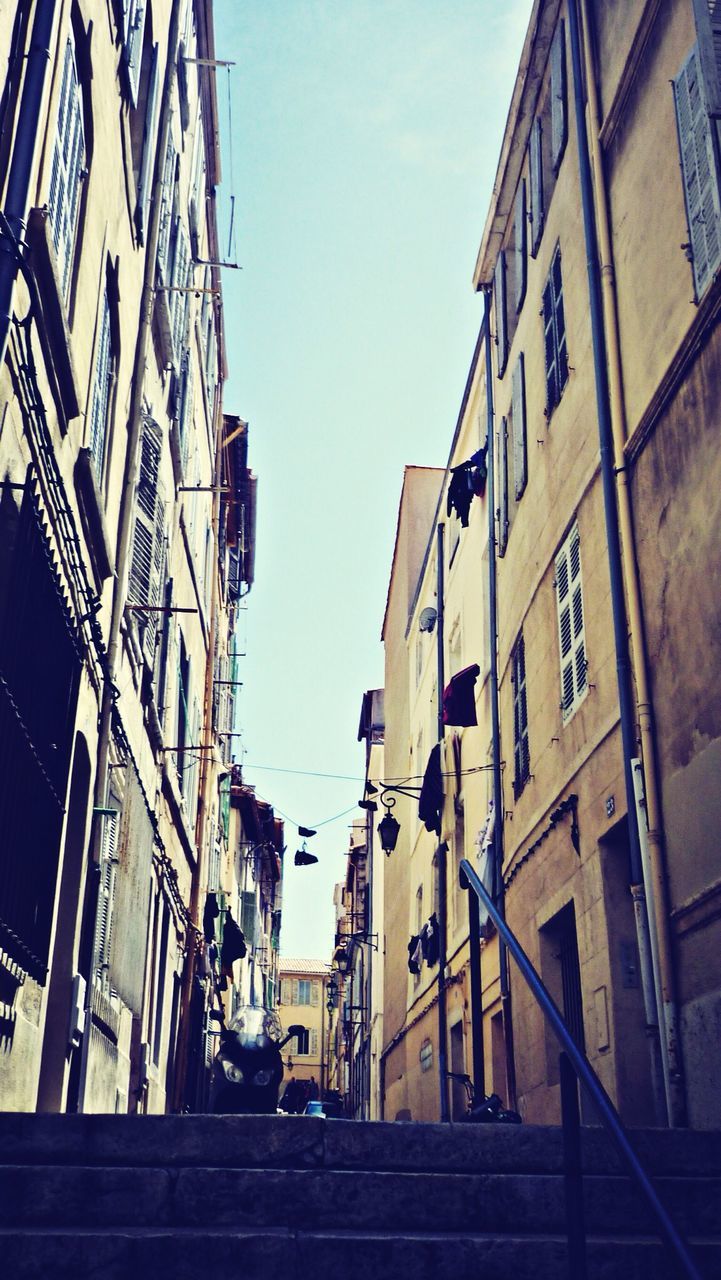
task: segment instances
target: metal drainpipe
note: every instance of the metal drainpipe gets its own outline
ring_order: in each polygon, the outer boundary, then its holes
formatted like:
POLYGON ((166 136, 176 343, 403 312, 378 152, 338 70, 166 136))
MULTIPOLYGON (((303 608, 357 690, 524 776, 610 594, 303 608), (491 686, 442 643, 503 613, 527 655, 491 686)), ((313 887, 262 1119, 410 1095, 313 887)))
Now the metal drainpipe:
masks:
MULTIPOLYGON (((23 247, 28 215, 30 182, 36 155, 36 144, 47 73, 51 55, 50 49, 55 15, 55 0, 39 0, 26 62, 24 81, 6 189, 4 213, 15 240, 23 247)), ((17 266, 15 245, 3 235, 0 239, 0 367, 4 359, 13 311, 12 302, 17 266)))
MULTIPOLYGON (((439 951, 438 1008, 440 1115, 441 1122, 448 1122, 450 1117, 448 1095, 447 1056, 447 1017, 445 993, 445 974, 447 947, 447 878, 446 843, 441 839, 437 850, 439 895, 438 911, 439 917, 439 951)), ((438 523, 437 530, 437 687, 438 711, 438 740, 441 746, 441 770, 444 766, 442 761, 444 733, 443 711, 444 653, 444 524, 438 523)))
MULTIPOLYGON (((116 566, 108 647, 108 674, 103 688, 98 739, 98 762, 94 793, 94 807, 99 810, 107 806, 109 779, 109 759, 112 713, 115 697, 121 624, 126 596, 126 582, 133 523, 142 419, 143 388, 154 306, 156 260, 160 218, 163 165, 170 125, 172 92, 175 79, 179 38, 179 17, 181 0, 173 0, 169 27, 168 50, 155 160, 153 186, 138 331, 132 377, 125 470, 118 523, 116 566)), ((86 1020, 82 1043, 78 1111, 84 1111, 87 1084, 94 962, 94 956, 87 987, 86 1020)), ((87 873, 99 873, 99 851, 100 823, 94 823, 91 835, 91 863, 87 873)))
MULTIPOLYGON (((668 890, 663 853, 663 818, 657 782, 658 762, 641 593, 632 516, 632 501, 625 456, 627 429, 608 195, 600 139, 600 112, 587 0, 580 0, 581 27, 588 108, 588 126, 598 240, 602 299, 607 348, 610 405, 621 548, 630 630, 630 644, 643 760, 650 884, 645 887, 655 924, 655 948, 659 955, 653 971, 660 998, 657 1016, 664 1033, 661 1043, 669 1124, 677 1125, 685 1122, 685 1093, 678 1044, 675 988, 669 920, 668 890)), ((631 886, 633 892, 642 886, 631 886)))
MULTIPOLYGON (((495 464, 494 411, 490 321, 491 287, 484 287, 484 310, 487 422, 487 472, 489 611, 489 685, 491 709, 493 800, 494 812, 494 850, 495 896, 501 914, 505 920, 505 890, 502 871, 504 854, 503 843, 504 816, 501 773, 501 753, 498 690, 497 639, 497 577, 495 521, 495 464)), ((516 1106, 516 1083, 510 984, 507 948, 499 936, 499 966, 508 1104, 512 1108, 516 1106)))

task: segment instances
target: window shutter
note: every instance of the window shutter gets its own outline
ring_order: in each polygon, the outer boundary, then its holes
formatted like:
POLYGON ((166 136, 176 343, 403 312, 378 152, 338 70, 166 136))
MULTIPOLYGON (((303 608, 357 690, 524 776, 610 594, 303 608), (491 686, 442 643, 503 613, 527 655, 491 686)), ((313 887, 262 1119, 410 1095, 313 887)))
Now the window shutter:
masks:
POLYGON ((527 443, 524 354, 520 353, 513 370, 512 381, 512 419, 513 441, 514 483, 516 501, 520 499, 525 489, 527 481, 527 443))
POLYGON ((499 490, 499 502, 498 515, 499 519, 498 540, 498 553, 500 557, 504 556, 507 546, 509 522, 508 501, 508 470, 507 447, 508 432, 506 418, 502 418, 499 433, 499 457, 498 468, 499 490))
POLYGON ((506 285, 506 266, 505 251, 501 251, 497 261, 494 273, 494 288, 495 300, 497 357, 498 376, 502 377, 506 366, 508 353, 507 312, 506 285))
POLYGON ((693 7, 698 39, 698 49, 700 67, 707 113, 712 117, 717 118, 721 115, 721 6, 718 0, 693 0, 693 7))
POLYGON ((168 279, 168 264, 173 216, 174 199, 177 168, 177 156, 173 140, 171 127, 168 136, 163 170, 162 187, 162 200, 158 238, 157 259, 158 267, 164 281, 168 279))
POLYGON ((318 1030, 313 1027, 310 1031, 310 1056, 317 1058, 318 1056, 318 1043, 319 1039, 318 1034, 318 1030))
POLYGON ((240 892, 240 897, 241 915, 240 926, 245 936, 247 946, 254 946, 256 941, 256 902, 254 890, 240 892))
POLYGON ((551 160, 554 171, 558 171, 567 140, 568 117, 567 108, 567 86, 564 21, 560 20, 553 37, 550 56, 551 66, 551 160))
MULTIPOLYGON (((172 284, 178 290, 185 290, 189 284, 190 268, 190 255, 188 238, 182 220, 178 217, 175 232, 175 249, 173 261, 172 284)), ((179 362, 186 335, 189 296, 185 291, 171 292, 170 311, 173 351, 176 362, 179 362)))
POLYGON ((719 207, 718 179, 709 120, 707 116, 700 81, 700 69, 698 53, 694 47, 673 84, 684 189, 696 297, 701 297, 721 261, 721 211, 719 207))
POLYGON ((542 143, 542 123, 539 116, 534 121, 531 133, 529 159, 531 192, 530 190, 531 256, 535 258, 539 248, 544 224, 543 180, 542 143))
POLYGON ((117 861, 118 813, 114 812, 103 816, 103 829, 101 847, 101 876, 99 890, 95 947, 95 975, 99 985, 105 989, 109 988, 109 963, 117 861))
POLYGON ((292 1002, 295 1006, 299 1004, 299 979, 292 979, 292 1002))
POLYGON ((310 1001, 311 1006, 319 1006, 319 983, 315 980, 311 982, 310 1001))
POLYGON ((105 451, 111 368, 111 335, 109 299, 106 286, 103 293, 99 330, 96 352, 95 369, 90 418, 90 438, 89 445, 98 482, 102 480, 105 451))
POLYGON ((561 709, 564 720, 568 718, 587 689, 587 669, 581 575, 580 538, 575 525, 556 559, 556 584, 561 672, 561 709))
POLYGON ((141 70, 144 32, 146 12, 146 0, 130 0, 125 17, 125 46, 124 50, 128 79, 129 96, 133 107, 137 107, 141 70))
POLYGON ((49 202, 50 220, 63 299, 67 299, 71 270, 80 193, 85 156, 84 132, 80 89, 76 66, 73 42, 69 39, 66 46, 53 156, 49 202))
POLYGON ((526 197, 526 184, 525 179, 521 179, 516 196, 515 209, 514 244, 514 252, 515 270, 514 274, 515 294, 515 306, 517 314, 521 310, 526 293, 527 275, 527 220, 526 197))
MULTIPOLYGON (((162 443, 159 425, 147 417, 144 421, 141 440, 140 467, 136 501, 128 596, 133 604, 160 605, 164 571, 164 524, 165 504, 159 492, 159 472, 162 443)), ((158 613, 135 614, 140 626, 144 628, 143 641, 146 654, 152 664, 158 620, 158 613)))
POLYGON ((552 284, 549 277, 543 292, 543 306, 542 310, 544 330, 545 363, 546 379, 546 414, 549 415, 558 401, 558 388, 556 358, 556 349, 554 325, 554 313, 552 284))
POLYGON ((179 419, 179 436, 181 460, 184 476, 187 472, 189 439, 192 420, 193 406, 194 378, 190 350, 186 348, 182 358, 181 371, 182 386, 179 419))
POLYGON ((282 978, 280 984, 280 1004, 285 1005, 290 1004, 292 992, 291 985, 288 979, 282 978))
POLYGON ((521 793, 530 773, 530 762, 525 659, 525 641, 521 632, 513 652, 514 739, 514 794, 517 798, 521 793))
POLYGON ((138 186, 138 196, 135 217, 139 243, 145 245, 147 211, 152 181, 158 110, 159 64, 159 45, 155 43, 152 50, 150 66, 144 128, 143 147, 138 186))

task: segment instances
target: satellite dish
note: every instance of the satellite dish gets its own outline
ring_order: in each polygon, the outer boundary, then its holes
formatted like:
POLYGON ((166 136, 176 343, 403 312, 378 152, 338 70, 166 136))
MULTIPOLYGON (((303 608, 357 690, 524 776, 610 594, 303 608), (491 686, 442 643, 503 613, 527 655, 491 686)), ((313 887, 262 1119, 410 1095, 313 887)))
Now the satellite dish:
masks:
POLYGON ((437 618, 437 611, 434 607, 430 606, 423 609, 420 615, 419 624, 419 628, 421 632, 433 632, 437 618))

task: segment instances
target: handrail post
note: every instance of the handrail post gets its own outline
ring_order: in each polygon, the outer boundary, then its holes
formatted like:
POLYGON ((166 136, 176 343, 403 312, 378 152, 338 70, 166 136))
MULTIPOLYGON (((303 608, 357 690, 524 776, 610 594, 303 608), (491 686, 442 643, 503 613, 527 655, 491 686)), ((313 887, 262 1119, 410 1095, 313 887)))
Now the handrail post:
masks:
POLYGON ((568 1249, 569 1280, 587 1280, 586 1237, 584 1212, 580 1133, 580 1116, 577 1078, 567 1054, 562 1051, 559 1058, 563 1143, 565 1206, 568 1249))
POLYGON ((480 908, 477 896, 472 892, 468 892, 469 923, 469 948, 472 1046, 473 1082, 476 1100, 480 1101, 485 1095, 485 1085, 481 967, 480 924, 480 908))

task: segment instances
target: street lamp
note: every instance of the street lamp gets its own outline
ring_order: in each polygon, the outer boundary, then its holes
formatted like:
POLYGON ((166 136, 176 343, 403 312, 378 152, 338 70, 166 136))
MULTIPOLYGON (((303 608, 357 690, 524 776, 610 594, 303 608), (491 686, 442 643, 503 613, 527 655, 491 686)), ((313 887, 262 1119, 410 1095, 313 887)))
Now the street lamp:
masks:
POLYGON ((331 975, 327 984, 327 992, 326 1007, 329 1013, 332 1013, 336 1006, 338 994, 338 984, 334 975, 331 975))
POLYGON ((400 828, 400 824, 392 813, 392 808, 395 804, 395 799, 391 797, 382 799, 387 811, 378 826, 378 834, 384 851, 387 857, 395 850, 400 828))

